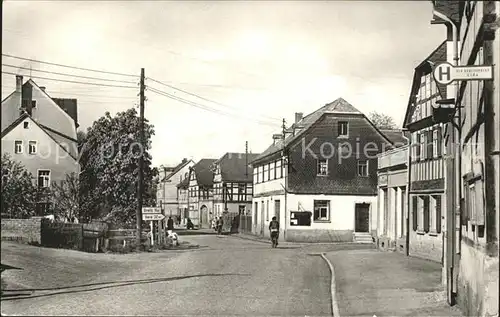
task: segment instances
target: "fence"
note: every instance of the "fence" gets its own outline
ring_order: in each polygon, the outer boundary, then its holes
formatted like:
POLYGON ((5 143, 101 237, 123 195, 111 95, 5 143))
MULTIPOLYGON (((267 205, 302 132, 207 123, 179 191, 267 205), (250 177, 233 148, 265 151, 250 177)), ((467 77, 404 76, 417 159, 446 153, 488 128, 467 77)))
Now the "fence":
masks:
POLYGON ((240 215, 239 218, 239 231, 243 233, 252 233, 252 216, 250 215, 240 215))

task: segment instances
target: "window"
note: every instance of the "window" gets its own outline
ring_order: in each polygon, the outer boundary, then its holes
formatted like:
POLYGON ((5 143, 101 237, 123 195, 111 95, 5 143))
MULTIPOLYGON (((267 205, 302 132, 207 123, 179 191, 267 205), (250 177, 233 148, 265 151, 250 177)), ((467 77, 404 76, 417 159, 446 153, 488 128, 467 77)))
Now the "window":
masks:
POLYGON ((430 201, 429 196, 425 196, 422 198, 423 202, 423 228, 424 232, 428 233, 430 228, 430 201))
POLYGON ((50 171, 48 170, 39 170, 38 173, 38 187, 41 188, 48 188, 50 185, 50 171))
POLYGON ((284 177, 282 175, 283 168, 282 170, 282 161, 281 159, 277 161, 276 162, 276 178, 280 178, 284 177))
POLYGON ((272 162, 271 164, 270 162, 268 165, 268 178, 266 179, 270 180, 272 179, 271 176, 271 170, 273 166, 272 162))
POLYGON ((29 141, 29 154, 36 154, 37 152, 37 141, 29 141))
POLYGON ((438 131, 439 127, 438 127, 434 129, 433 132, 432 148, 433 150, 432 154, 434 158, 437 158, 439 156, 438 152, 438 143, 439 145, 438 138, 438 131))
POLYGON ((314 203, 314 221, 329 221, 330 219, 330 201, 320 200, 315 200, 314 203))
POLYGON ((268 170, 269 168, 269 164, 265 164, 263 168, 263 180, 264 182, 269 180, 269 174, 268 170))
POLYGON ((420 196, 419 195, 417 202, 418 200, 418 227, 417 231, 423 231, 424 219, 424 207, 423 198, 420 196))
POLYGON ((246 201, 246 186, 243 182, 242 184, 238 184, 238 201, 246 201))
POLYGON ((256 183, 260 183, 261 181, 260 167, 256 168, 254 168, 254 172, 256 175, 256 183))
POLYGON ((28 129, 29 127, 29 122, 27 121, 25 122, 23 122, 24 128, 24 129, 28 129))
POLYGON ((348 122, 344 121, 339 121, 338 124, 338 136, 347 137, 348 135, 348 122))
POLYGON ((276 179, 276 164, 277 163, 274 162, 270 163, 270 175, 269 179, 272 180, 276 179))
POLYGON ((419 160, 422 161, 424 160, 426 156, 425 149, 425 133, 422 131, 419 135, 419 148, 420 146, 419 155, 419 160))
POLYGON ((433 148, 434 143, 433 134, 434 130, 428 130, 427 132, 426 130, 427 140, 427 153, 426 157, 427 159, 431 159, 433 156, 434 151, 433 148))
POLYGON ((368 168, 368 161, 366 160, 358 160, 357 171, 358 169, 358 176, 360 176, 365 177, 369 175, 368 168))
POLYGON ((418 197, 414 196, 413 198, 412 196, 412 219, 413 231, 417 231, 418 229, 418 197))
POLYGON ((15 141, 14 144, 14 150, 15 154, 18 154, 23 153, 23 142, 21 141, 15 141))
POLYGON ((435 232, 439 234, 440 232, 441 234, 441 225, 442 227, 441 219, 442 215, 441 206, 441 196, 439 195, 435 195, 434 198, 435 218, 436 219, 435 226, 435 232))
POLYGON ((325 176, 328 175, 328 160, 324 159, 318 159, 317 164, 317 175, 325 176))

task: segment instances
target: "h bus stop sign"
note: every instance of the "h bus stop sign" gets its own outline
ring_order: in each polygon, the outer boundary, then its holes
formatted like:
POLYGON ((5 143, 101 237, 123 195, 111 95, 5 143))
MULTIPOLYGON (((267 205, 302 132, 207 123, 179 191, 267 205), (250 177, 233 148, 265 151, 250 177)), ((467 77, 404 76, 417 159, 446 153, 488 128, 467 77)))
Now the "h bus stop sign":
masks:
POLYGON ((445 62, 437 65, 436 66, 433 72, 434 79, 437 83, 447 85, 455 81, 461 81, 484 80, 489 80, 493 79, 493 66, 480 66, 476 65, 466 66, 454 66, 449 63, 445 62))

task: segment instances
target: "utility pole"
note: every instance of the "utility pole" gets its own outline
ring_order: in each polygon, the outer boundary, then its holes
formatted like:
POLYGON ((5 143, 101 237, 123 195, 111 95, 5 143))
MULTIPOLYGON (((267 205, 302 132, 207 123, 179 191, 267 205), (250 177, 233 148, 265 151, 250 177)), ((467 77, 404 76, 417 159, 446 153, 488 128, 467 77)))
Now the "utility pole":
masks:
MULTIPOLYGON (((143 190, 143 157, 145 149, 144 144, 144 114, 145 92, 145 72, 144 68, 141 68, 140 83, 140 111, 139 134, 141 147, 140 151, 138 177, 138 187, 137 197, 138 201, 136 215, 136 232, 137 248, 140 249, 141 240, 142 224, 142 212, 143 190)), ((153 234, 153 232, 150 233, 153 234)))

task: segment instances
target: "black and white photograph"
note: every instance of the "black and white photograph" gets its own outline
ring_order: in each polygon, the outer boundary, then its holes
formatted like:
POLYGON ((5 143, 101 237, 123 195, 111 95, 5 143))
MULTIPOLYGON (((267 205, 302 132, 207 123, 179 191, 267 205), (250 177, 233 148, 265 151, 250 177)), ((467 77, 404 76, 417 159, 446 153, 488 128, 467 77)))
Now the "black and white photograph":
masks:
POLYGON ((500 1, 438 0, 321 0, 184 0, 2 0, 1 5, 1 291, 1 316, 268 316, 367 317, 414 316, 499 317, 500 140, 500 1))

